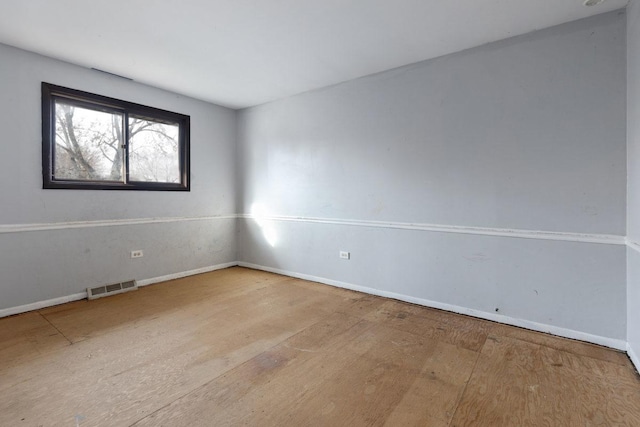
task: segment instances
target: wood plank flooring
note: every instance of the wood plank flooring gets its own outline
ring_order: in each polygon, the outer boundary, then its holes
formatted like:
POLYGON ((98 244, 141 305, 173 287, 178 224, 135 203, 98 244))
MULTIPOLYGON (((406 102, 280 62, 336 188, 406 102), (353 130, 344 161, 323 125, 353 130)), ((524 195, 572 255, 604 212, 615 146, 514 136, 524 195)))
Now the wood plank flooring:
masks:
POLYGON ((640 379, 625 354, 609 349, 459 315, 259 271, 236 267, 142 288, 138 291, 93 301, 81 301, 0 319, 0 426, 380 426, 640 426, 640 379))

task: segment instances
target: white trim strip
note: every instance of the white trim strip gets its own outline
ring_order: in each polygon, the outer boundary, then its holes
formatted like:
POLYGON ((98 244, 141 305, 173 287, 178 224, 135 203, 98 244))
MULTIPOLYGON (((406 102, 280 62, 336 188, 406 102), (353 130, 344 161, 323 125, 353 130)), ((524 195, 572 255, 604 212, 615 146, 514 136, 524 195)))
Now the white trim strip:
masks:
MULTIPOLYGON (((87 291, 57 298, 37 302, 10 308, 0 309, 0 318, 58 305, 87 298, 87 291)), ((138 287, 146 286, 157 283, 189 276, 213 271, 230 267, 237 266, 238 262, 230 262, 181 272, 137 281, 138 287)))
POLYGON ((357 220, 349 220, 325 218, 282 216, 259 216, 247 214, 239 214, 238 218, 251 219, 259 221, 268 220, 273 221, 296 222, 330 224, 377 228, 398 229, 464 234, 495 236, 515 238, 550 240, 619 245, 626 245, 625 236, 615 235, 562 232, 528 230, 522 229, 512 229, 430 224, 357 220))
POLYGON ((630 343, 627 343, 627 353, 630 359, 634 365, 636 369, 636 371, 640 372, 640 359, 634 350, 630 343))
POLYGON ((98 227, 123 226, 162 223, 234 219, 238 218, 287 222, 298 222, 343 225, 363 227, 410 230, 505 237, 590 243, 620 245, 626 245, 640 251, 640 245, 634 242, 630 242, 623 236, 615 235, 561 232, 479 227, 416 223, 391 222, 360 220, 348 220, 328 218, 283 216, 258 216, 247 214, 200 217, 167 217, 111 220, 50 223, 18 224, 8 224, 0 225, 0 234, 98 227))
POLYGON ((213 220, 236 219, 238 215, 222 215, 220 216, 192 217, 170 217, 148 218, 110 220, 109 220, 48 223, 20 224, 6 224, 0 225, 0 234, 7 233, 13 233, 69 229, 98 227, 121 226, 162 223, 213 220))
POLYGON ((514 318, 507 316, 429 300, 352 284, 305 274, 243 262, 239 262, 238 266, 280 274, 288 276, 321 283, 333 286, 399 300, 425 306, 493 321, 568 338, 592 343, 624 351, 628 349, 626 340, 617 339, 604 337, 570 329, 540 323, 523 319, 514 318))
POLYGON ((628 247, 638 252, 640 252, 640 244, 636 242, 632 241, 627 238, 626 243, 628 247))

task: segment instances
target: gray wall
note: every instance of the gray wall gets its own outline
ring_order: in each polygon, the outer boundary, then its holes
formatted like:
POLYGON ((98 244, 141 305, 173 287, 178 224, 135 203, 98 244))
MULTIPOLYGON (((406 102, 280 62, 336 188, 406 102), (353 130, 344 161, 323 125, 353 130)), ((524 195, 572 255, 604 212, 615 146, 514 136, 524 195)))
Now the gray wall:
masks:
POLYGON ((630 6, 627 31, 623 14, 614 12, 334 86, 239 112, 230 110, 2 45, 0 51, 0 122, 4 139, 0 145, 0 255, 0 309, 66 296, 92 286, 134 278, 142 280, 240 260, 262 266, 365 287, 415 299, 502 315, 612 339, 627 340, 640 353, 640 254, 630 247, 626 255, 622 245, 592 243, 628 233, 631 241, 640 242, 640 161, 640 128, 634 119, 640 111, 640 15, 637 1, 630 6), (41 80, 191 115, 192 123, 192 191, 188 193, 41 190, 40 85, 41 80), (225 218, 237 212, 265 216, 262 220, 225 218), (625 108, 628 112, 628 166, 625 154, 625 108), (111 220, 138 220, 142 223, 105 226, 111 220), (145 258, 130 260, 131 249, 144 249, 145 258), (64 224, 91 220, 87 227, 69 228, 64 224), (339 260, 338 250, 350 250, 352 260, 339 260), (629 179, 628 211, 625 207, 626 165, 629 179), (628 38, 628 69, 625 64, 625 30, 628 38), (545 237, 526 230, 553 232, 545 237), (155 223, 148 218, 174 219, 155 223), (504 237, 515 231, 521 237, 504 237))
POLYGON ((614 12, 462 52, 241 111, 238 120, 240 172, 240 213, 265 215, 258 225, 252 217, 240 221, 240 260, 246 262, 491 313, 498 311, 506 316, 615 339, 626 339, 625 247, 616 245, 493 236, 426 231, 424 224, 498 229, 504 235, 515 229, 553 231, 578 240, 582 234, 625 235, 626 142, 625 19, 623 12, 614 12), (338 250, 351 250, 352 260, 338 260, 338 250))
POLYGON ((3 177, 0 181, 0 309, 60 297, 79 292, 88 287, 132 278, 145 279, 236 261, 236 219, 216 219, 211 217, 235 214, 235 112, 230 110, 6 46, 0 45, 0 127, 3 131, 0 146, 0 168, 3 177), (138 192, 116 191, 42 190, 41 172, 41 102, 40 85, 43 81, 191 115, 191 192, 138 192), (173 222, 16 232, 16 224, 45 224, 44 229, 53 224, 83 221, 98 221, 93 225, 102 225, 101 221, 178 217, 183 218, 208 217, 197 221, 177 221, 173 222), (131 260, 128 253, 134 249, 144 249, 144 258, 131 260))
POLYGON ((627 298, 628 326, 628 342, 636 356, 640 358, 640 215, 640 5, 637 0, 631 2, 628 8, 627 35, 627 116, 628 164, 628 237, 630 244, 628 251, 628 293, 627 298))

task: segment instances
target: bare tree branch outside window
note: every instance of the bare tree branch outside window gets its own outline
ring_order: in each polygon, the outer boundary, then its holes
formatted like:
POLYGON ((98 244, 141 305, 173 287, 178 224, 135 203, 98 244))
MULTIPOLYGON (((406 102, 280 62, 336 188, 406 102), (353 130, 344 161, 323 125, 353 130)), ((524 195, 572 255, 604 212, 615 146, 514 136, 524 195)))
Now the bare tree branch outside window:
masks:
POLYGON ((43 189, 143 190, 148 191, 189 191, 190 159, 189 151, 190 129, 190 117, 186 115, 90 93, 42 82, 43 139, 42 143, 43 189))
MULTIPOLYGON (((80 180, 98 180, 119 181, 123 179, 123 160, 124 152, 123 119, 122 115, 83 108, 60 102, 56 102, 56 145, 55 174, 57 178, 80 180)), ((167 124, 129 116, 129 163, 131 181, 178 183, 180 179, 179 148, 179 128, 177 124, 167 124)))

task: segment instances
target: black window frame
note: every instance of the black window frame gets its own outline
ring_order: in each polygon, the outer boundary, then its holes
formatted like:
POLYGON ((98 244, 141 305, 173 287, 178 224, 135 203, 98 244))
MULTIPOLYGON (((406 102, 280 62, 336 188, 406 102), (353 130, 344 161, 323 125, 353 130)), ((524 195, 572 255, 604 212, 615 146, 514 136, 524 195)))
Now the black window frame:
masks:
POLYGON ((190 191, 190 116, 126 101, 42 82, 42 161, 43 189, 122 190, 163 191, 190 191), (55 179, 54 175, 55 167, 55 105, 57 99, 81 107, 112 113, 122 114, 124 122, 124 181, 102 181, 55 179), (176 183, 129 181, 129 132, 128 119, 129 115, 160 122, 179 124, 179 158, 181 183, 176 183))

